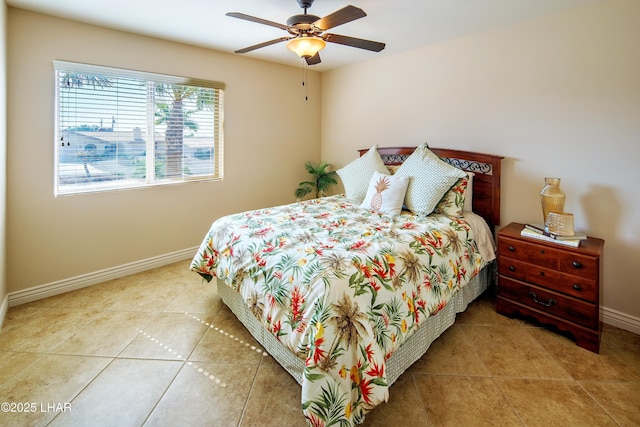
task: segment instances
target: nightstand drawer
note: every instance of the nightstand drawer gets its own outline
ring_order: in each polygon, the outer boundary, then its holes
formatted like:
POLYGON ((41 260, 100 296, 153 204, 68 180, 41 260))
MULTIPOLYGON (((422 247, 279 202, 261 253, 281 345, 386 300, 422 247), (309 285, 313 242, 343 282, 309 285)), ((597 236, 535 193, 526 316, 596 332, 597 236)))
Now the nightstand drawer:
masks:
POLYGON ((572 253, 562 253, 559 258, 559 270, 566 273, 577 275, 589 278, 595 278, 599 277, 599 259, 572 253))
POLYGON ((531 263, 552 268, 557 268, 558 264, 558 261, 561 256, 562 252, 558 250, 541 245, 531 243, 527 245, 526 252, 526 260, 531 263))
POLYGON ((501 296, 543 312, 572 322, 590 328, 596 328, 598 321, 598 313, 597 305, 585 302, 534 286, 501 277, 499 284, 498 293, 501 296))
POLYGON ((528 245, 524 242, 513 239, 505 238, 500 238, 498 244, 498 253, 503 256, 510 257, 515 257, 523 259, 526 259, 526 251, 528 245))
POLYGON ((554 291, 563 293, 583 299, 592 302, 596 301, 597 289, 597 284, 595 280, 590 280, 586 278, 559 272, 555 270, 545 268, 533 265, 527 265, 527 276, 525 280, 530 283, 544 287, 554 291))
POLYGON ((528 264, 524 262, 512 258, 504 257, 500 257, 498 264, 498 270, 499 274, 522 280, 526 280, 527 276, 527 268, 528 264))
POLYGON ((559 261, 564 255, 562 251, 548 246, 536 244, 537 243, 525 240, 519 240, 501 237, 498 244, 499 248, 499 255, 506 257, 521 259, 529 263, 544 266, 551 268, 557 268, 559 261))

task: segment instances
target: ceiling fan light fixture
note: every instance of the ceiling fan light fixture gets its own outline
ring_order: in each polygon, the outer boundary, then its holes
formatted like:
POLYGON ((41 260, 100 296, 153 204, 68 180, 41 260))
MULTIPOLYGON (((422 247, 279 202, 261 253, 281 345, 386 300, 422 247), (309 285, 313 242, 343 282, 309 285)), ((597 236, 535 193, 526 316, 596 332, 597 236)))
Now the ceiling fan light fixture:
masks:
POLYGON ((311 36, 301 36, 290 40, 287 44, 287 48, 298 55, 301 58, 310 58, 317 54, 321 50, 326 46, 326 42, 322 39, 317 37, 311 36))

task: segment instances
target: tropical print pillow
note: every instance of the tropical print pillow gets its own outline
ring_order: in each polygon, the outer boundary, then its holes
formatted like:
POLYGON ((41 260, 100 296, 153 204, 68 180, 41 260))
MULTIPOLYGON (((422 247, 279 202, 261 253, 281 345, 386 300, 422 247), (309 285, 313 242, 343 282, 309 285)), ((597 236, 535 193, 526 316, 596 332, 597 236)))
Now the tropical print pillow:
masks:
POLYGON ((434 213, 446 215, 452 217, 459 217, 463 216, 466 197, 466 190, 469 182, 467 178, 460 178, 452 188, 448 191, 435 208, 434 213))

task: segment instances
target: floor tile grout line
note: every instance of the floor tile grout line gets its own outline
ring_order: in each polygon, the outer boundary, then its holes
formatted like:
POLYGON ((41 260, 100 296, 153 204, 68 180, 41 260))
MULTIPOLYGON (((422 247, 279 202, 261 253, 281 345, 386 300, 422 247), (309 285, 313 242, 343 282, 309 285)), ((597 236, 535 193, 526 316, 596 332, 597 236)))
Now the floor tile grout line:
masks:
POLYGON ((565 366, 559 358, 545 347, 543 343, 532 334, 528 331, 532 330, 529 328, 524 330, 531 338, 534 341, 541 347, 550 358, 554 360, 559 367, 566 373, 568 377, 577 382, 577 379, 567 370, 565 366))
MULTIPOLYGON (((194 346, 189 353, 189 355, 187 355, 185 360, 190 360, 193 355, 193 354, 198 347, 203 341, 206 334, 209 329, 213 329, 211 326, 212 322, 208 322, 211 324, 204 323, 204 329, 198 341, 194 346)), ((221 309, 217 309, 216 313, 211 314, 212 320, 217 316, 221 309)), ((190 313, 186 311, 183 313, 188 316, 190 313)))
MULTIPOLYGON (((203 338, 207 331, 208 327, 209 326, 205 326, 200 336, 197 341, 193 346, 189 353, 184 355, 176 355, 181 357, 174 359, 166 359, 169 360, 182 360, 184 356, 184 362, 188 361, 195 350, 202 341, 203 338)), ((142 336, 146 335, 145 329, 139 329, 139 333, 136 337, 142 336)), ((147 360, 157 360, 156 358, 140 357, 138 359, 147 360)), ((120 356, 133 341, 126 346, 120 353, 118 357, 122 357, 120 356)), ((161 312, 157 314, 159 316, 166 312, 161 312)), ((182 312, 182 314, 188 315, 188 312, 182 312)), ((130 358, 128 355, 121 358, 130 358)), ((149 326, 148 323, 145 328, 149 326)))
MULTIPOLYGON (((76 398, 78 398, 97 378, 117 359, 114 357, 98 372, 83 386, 68 402, 72 404, 76 398)), ((60 412, 53 417, 47 424, 49 426, 53 421, 64 412, 60 412)), ((100 357, 102 356, 81 356, 84 357, 100 357)), ((61 355, 64 356, 75 356, 73 355, 61 355)))
MULTIPOLYGON (((49 350, 46 354, 72 355, 88 356, 105 357, 116 357, 124 351, 129 344, 137 337, 137 335, 130 340, 115 356, 111 355, 97 355, 77 353, 56 353, 55 349, 59 347, 72 338, 81 330, 89 325, 93 319, 97 318, 101 314, 109 312, 126 313, 134 313, 130 311, 106 310, 100 310, 85 324, 78 328, 74 330, 72 334, 61 342, 56 345, 49 350)), ((157 313, 155 312, 148 312, 151 313, 157 313)), ((146 324, 148 325, 151 320, 146 324)))
POLYGON ((270 357, 263 354, 259 362, 256 366, 252 381, 251 382, 251 386, 247 394, 238 422, 237 427, 241 427, 252 395, 253 391, 256 386, 256 382, 258 374, 262 365, 267 357, 270 357))
MULTIPOLYGON (((176 373, 163 392, 149 412, 145 418, 142 424, 144 426, 152 415, 169 390, 180 374, 184 371, 187 366, 193 368, 193 362, 189 360, 191 356, 195 350, 202 341, 206 333, 208 328, 208 324, 206 324, 199 339, 193 346, 188 355, 184 355, 184 360, 178 359, 179 360, 172 359, 172 361, 177 361, 181 363, 181 367, 177 371, 176 373)), ((142 333, 144 336, 144 331, 140 329, 139 337, 142 333)), ((182 312, 187 316, 190 314, 187 312, 182 312)), ((145 360, 152 360, 150 359, 142 359, 145 360)), ((215 314, 211 315, 215 317, 215 314)), ((202 322, 203 324, 206 322, 202 322)))
POLYGON ((616 419, 613 414, 610 413, 600 402, 597 398, 597 397, 591 394, 583 385, 580 381, 576 381, 577 384, 584 393, 595 402, 595 403, 613 422, 618 426, 620 426, 620 424, 616 419))
MULTIPOLYGON (((10 383, 13 381, 24 372, 26 371, 38 362, 41 358, 45 356, 47 354, 41 353, 18 352, 12 351, 5 351, 5 353, 18 353, 37 354, 38 356, 36 359, 26 366, 24 367, 10 378, 4 382, 0 383, 0 387, 4 387, 5 385, 10 383)), ((1 354, 4 351, 0 351, 1 354)))
MULTIPOLYGON (((464 327, 460 327, 464 340, 473 349, 474 353, 480 362, 489 374, 489 379, 500 394, 505 402, 508 402, 511 411, 525 427, 526 423, 521 414, 515 406, 500 384, 502 380, 509 379, 524 380, 528 379, 537 381, 546 380, 538 377, 533 378, 515 377, 505 377, 494 374, 488 367, 478 351, 477 347, 470 338, 464 327)), ((531 340, 541 347, 549 357, 556 361, 556 362, 568 376, 571 380, 555 379, 548 379, 548 381, 568 381, 577 384, 577 382, 554 355, 543 346, 536 337, 530 334, 525 329, 522 331, 527 333, 531 340)), ((497 325, 489 324, 481 324, 467 323, 461 326, 467 325, 485 327, 494 327, 497 325)), ((522 328, 521 325, 515 324, 514 326, 507 325, 504 327, 515 327, 522 328)))
POLYGON ((153 323, 154 320, 158 318, 161 312, 155 312, 155 316, 149 321, 144 325, 136 327, 136 331, 139 332, 125 345, 123 347, 118 353, 118 354, 114 357, 119 358, 126 349, 139 337, 144 329, 153 323))
POLYGON ((146 425, 150 418, 157 408, 160 403, 164 398, 167 393, 180 374, 185 368, 186 364, 186 361, 182 361, 181 367, 176 372, 172 379, 168 383, 164 390, 148 413, 141 425, 142 426, 146 425))
MULTIPOLYGON (((242 424, 249 402, 252 392, 254 388, 259 369, 266 357, 269 357, 265 350, 257 342, 252 346, 262 351, 262 355, 259 362, 255 367, 255 370, 249 391, 245 400, 243 406, 238 422, 238 427, 242 424)), ((223 333, 228 336, 229 335, 217 327, 211 322, 205 322, 201 319, 194 317, 194 319, 199 321, 204 324, 205 324, 206 328, 199 342, 192 351, 189 357, 191 356, 204 337, 208 329, 211 329, 217 332, 223 333)), ((241 339, 240 343, 244 346, 251 345, 251 343, 245 342, 241 339)), ((220 313, 221 308, 213 315, 214 317, 220 313)), ((185 311, 185 315, 193 317, 193 315, 185 311)), ((236 336, 235 338, 236 342, 238 339, 236 336)), ((250 337, 255 340, 253 336, 250 337)), ((229 337, 233 339, 233 336, 229 337)))
MULTIPOLYGON (((71 335, 65 338, 61 341, 53 344, 50 348, 39 351, 30 351, 18 350, 10 348, 3 351, 23 352, 32 353, 53 354, 52 351, 72 336, 78 331, 90 323, 92 319, 98 315, 100 311, 98 309, 95 314, 94 312, 85 322, 80 325, 74 327, 71 331, 71 335)), ((26 330, 33 325, 30 324, 32 321, 37 322, 41 320, 37 318, 27 320, 27 324, 23 324, 11 329, 18 330, 22 328, 26 330)), ((68 331, 69 325, 63 325, 58 329, 68 331)), ((54 308, 37 308, 49 312, 56 309, 54 308)), ((75 311, 72 309, 62 309, 65 310, 70 310, 75 311)), ((2 331, 0 331, 0 336, 2 335, 2 331)), ((89 311, 85 309, 84 311, 89 311)))
MULTIPOLYGON (((558 367, 562 369, 567 375, 567 377, 575 380, 569 371, 568 372, 561 360, 556 357, 552 352, 548 351, 540 341, 534 336, 530 334, 528 329, 532 329, 530 328, 526 328, 522 330, 525 332, 532 342, 536 342, 536 345, 540 346, 547 356, 552 359, 557 363, 558 367)), ((510 328, 510 325, 505 326, 503 325, 489 325, 472 324, 468 323, 463 325, 462 325, 461 329, 465 338, 469 338, 467 334, 464 330, 464 326, 469 326, 492 327, 505 327, 510 328)), ((469 339, 469 342, 478 358, 492 376, 490 369, 486 365, 484 361, 478 352, 476 347, 469 339)), ((540 377, 533 377, 536 379, 540 379, 540 377)), ((521 377, 513 377, 516 378, 523 378, 521 377)), ((538 328, 532 328, 534 329, 540 329, 538 328)), ((499 378, 505 378, 504 376, 499 378)))
POLYGON ((491 381, 505 401, 508 402, 510 408, 513 413, 522 424, 524 426, 526 426, 526 423, 521 414, 514 405, 514 404, 506 393, 500 385, 498 379, 492 376, 491 381))
POLYGON ((459 325, 459 328, 465 341, 473 350, 475 355, 482 365, 485 370, 489 375, 489 376, 493 376, 491 371, 481 356, 476 345, 475 345, 471 339, 465 331, 463 325, 459 325))
MULTIPOLYGON (((182 312, 187 316, 199 322, 205 326, 201 336, 197 343, 195 343, 188 356, 185 356, 185 360, 181 361, 182 365, 176 374, 145 419, 142 425, 145 425, 172 385, 180 374, 188 366, 195 369, 199 368, 198 363, 212 363, 210 362, 202 362, 198 361, 194 362, 190 358, 195 350, 202 341, 208 330, 209 329, 217 330, 212 322, 207 322, 197 317, 192 313, 186 312, 182 312)), ((249 392, 245 401, 244 408, 248 403, 250 392, 249 392)), ((257 366, 256 368, 256 374, 254 374, 254 381, 252 381, 252 388, 257 374, 257 366)), ((217 312, 210 315, 214 317, 219 313, 219 309, 217 312)), ((226 386, 224 382, 222 386, 226 386)), ((209 373, 205 372, 203 373, 207 374, 209 373)), ((240 418, 242 420, 242 414, 240 418)))
POLYGON ((419 387, 418 386, 418 380, 416 377, 416 373, 411 373, 411 381, 415 391, 416 391, 416 395, 420 397, 420 403, 423 410, 425 419, 426 419, 428 427, 429 425, 430 427, 432 423, 430 420, 428 408, 425 404, 424 399, 421 392, 419 387))

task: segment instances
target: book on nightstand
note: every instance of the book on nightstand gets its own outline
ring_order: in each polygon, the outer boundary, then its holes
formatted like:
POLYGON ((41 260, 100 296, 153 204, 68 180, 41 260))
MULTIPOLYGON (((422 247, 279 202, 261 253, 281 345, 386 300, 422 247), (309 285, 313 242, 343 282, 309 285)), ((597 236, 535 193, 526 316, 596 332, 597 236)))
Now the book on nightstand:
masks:
POLYGON ((574 247, 578 247, 580 244, 581 238, 577 238, 569 239, 565 238, 561 239, 556 239, 552 237, 546 235, 532 230, 526 226, 524 226, 520 234, 522 236, 540 240, 562 245, 574 247))
POLYGON ((587 235, 583 233, 575 233, 571 236, 566 236, 547 231, 544 227, 536 225, 530 224, 525 224, 525 228, 529 229, 529 230, 557 240, 582 240, 587 239, 587 235))

